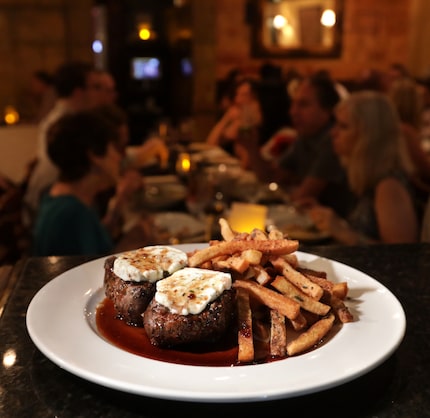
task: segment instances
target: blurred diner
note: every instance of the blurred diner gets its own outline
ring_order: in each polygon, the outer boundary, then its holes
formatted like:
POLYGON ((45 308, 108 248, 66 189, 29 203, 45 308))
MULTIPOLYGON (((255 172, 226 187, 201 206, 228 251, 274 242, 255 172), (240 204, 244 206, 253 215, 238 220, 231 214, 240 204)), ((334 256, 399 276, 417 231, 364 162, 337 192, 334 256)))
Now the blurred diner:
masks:
POLYGON ((253 81, 249 79, 241 79, 234 87, 232 95, 232 101, 220 119, 214 126, 209 133, 206 142, 211 145, 219 146, 238 158, 245 169, 249 166, 248 157, 247 153, 245 149, 247 145, 242 141, 238 141, 240 137, 244 138, 248 137, 249 132, 255 129, 260 129, 263 119, 261 107, 253 81))
POLYGON ((218 81, 216 101, 217 105, 217 118, 221 118, 222 116, 233 103, 234 98, 233 94, 235 86, 242 80, 246 78, 242 71, 237 68, 232 68, 223 78, 218 81))
POLYGON ((354 81, 353 85, 355 91, 360 90, 372 90, 381 92, 385 90, 384 79, 384 73, 380 70, 370 67, 369 67, 362 70, 354 81))
POLYGON ((143 140, 141 144, 135 145, 130 145, 130 140, 129 123, 127 113, 119 106, 113 103, 109 103, 95 107, 96 111, 109 120, 115 125, 118 131, 118 136, 117 147, 123 157, 123 165, 124 169, 140 169, 150 164, 156 163, 162 168, 166 168, 169 160, 169 149, 165 140, 157 136, 152 137, 143 140))
POLYGON ((21 214, 22 198, 26 185, 26 178, 22 182, 18 184, 10 180, 7 176, 0 172, 0 265, 6 262, 9 263, 13 262, 21 256, 27 253, 30 243, 28 232, 22 222, 21 214))
MULTIPOLYGON (((136 191, 140 190, 145 187, 145 177, 141 172, 141 168, 148 164, 155 162, 162 167, 166 167, 169 155, 169 151, 164 141, 158 138, 152 138, 140 145, 129 146, 129 128, 127 115, 124 110, 115 104, 105 104, 94 109, 96 113, 103 117, 112 127, 115 131, 115 145, 121 156, 121 160, 120 181, 118 186, 114 184, 109 188, 104 189, 96 196, 95 200, 97 209, 102 217, 109 213, 109 208, 116 204, 114 200, 117 198, 117 189, 130 189, 136 191)), ((135 197, 135 193, 130 193, 127 200, 122 203, 125 206, 131 206, 135 197)), ((116 216, 124 216, 125 212, 116 216)), ((122 222, 117 226, 122 227, 122 222)))
POLYGON ((333 80, 332 81, 339 96, 341 101, 349 96, 350 92, 346 86, 339 81, 333 78, 332 74, 329 70, 322 68, 324 69, 317 70, 314 74, 315 76, 320 77, 325 77, 331 80, 333 80))
POLYGON ((423 148, 427 155, 429 155, 430 153, 430 105, 425 105, 423 109, 421 114, 420 127, 420 132, 421 144, 423 148))
POLYGON ((423 146, 420 131, 422 116, 424 108, 424 104, 422 92, 417 83, 413 79, 404 77, 395 80, 391 85, 388 94, 399 116, 401 124, 400 127, 407 146, 410 157, 414 166, 415 173, 414 178, 417 188, 421 189, 425 195, 430 191, 430 160, 423 146))
POLYGON ((332 131, 334 148, 347 172, 350 187, 357 197, 357 203, 347 218, 340 217, 330 208, 317 205, 309 209, 309 214, 318 229, 329 233, 335 241, 349 245, 376 243, 404 243, 417 242, 419 238, 419 221, 410 179, 412 167, 402 136, 399 118, 394 107, 384 93, 364 91, 351 94, 349 98, 341 102, 336 109, 336 123, 332 131))
POLYGON ((117 95, 116 83, 115 79, 109 71, 105 70, 99 70, 97 73, 99 79, 100 93, 100 105, 107 105, 116 103, 118 94, 117 95))
POLYGON ((250 135, 251 139, 243 143, 248 155, 250 169, 255 172, 259 179, 264 182, 276 182, 288 192, 293 202, 299 205, 304 204, 309 200, 317 200, 322 204, 332 207, 338 214, 345 215, 351 207, 353 198, 348 186, 345 171, 341 166, 338 158, 333 149, 330 133, 334 120, 333 109, 340 99, 333 82, 329 78, 315 75, 301 80, 296 89, 292 98, 290 113, 294 131, 297 136, 279 158, 268 161, 262 154, 257 131, 250 135))
POLYGON ((430 242, 430 197, 429 197, 426 203, 425 207, 422 221, 420 238, 421 242, 430 242))
POLYGON ((383 81, 385 92, 389 92, 392 86, 396 81, 406 79, 412 79, 410 73, 404 64, 397 62, 392 62, 388 67, 384 74, 383 81))
POLYGON ((287 81, 283 74, 281 66, 276 65, 270 62, 264 62, 259 69, 259 79, 257 85, 257 89, 258 99, 261 106, 262 114, 262 123, 260 131, 261 137, 261 144, 266 143, 268 139, 272 137, 280 130, 287 126, 291 126, 289 111, 291 103, 291 98, 288 91, 287 81))
POLYGON ((100 104, 100 88, 97 73, 91 64, 84 62, 66 62, 59 67, 54 76, 54 84, 57 95, 57 99, 53 108, 39 124, 39 131, 37 141, 37 149, 36 162, 33 170, 30 176, 26 193, 24 199, 25 205, 24 220, 26 224, 31 226, 37 213, 41 197, 57 178, 57 169, 48 156, 46 148, 46 133, 50 126, 63 115, 94 107, 100 104))
POLYGON ((51 110, 54 107, 56 99, 56 94, 53 77, 49 72, 42 70, 36 70, 31 74, 29 86, 29 93, 32 104, 33 114, 30 118, 30 122, 35 123, 39 123, 51 110))
POLYGON ((43 196, 35 224, 33 242, 33 255, 73 255, 77 254, 100 255, 122 250, 130 249, 152 243, 152 227, 150 222, 139 222, 127 235, 117 235, 118 224, 123 208, 129 197, 142 184, 129 182, 125 183, 120 182, 121 155, 116 146, 117 134, 116 128, 97 112, 88 110, 64 115, 51 126, 47 133, 47 153, 58 170, 58 177, 47 194, 43 196), (98 193, 116 184, 116 193, 102 220, 95 209, 95 200, 98 193))

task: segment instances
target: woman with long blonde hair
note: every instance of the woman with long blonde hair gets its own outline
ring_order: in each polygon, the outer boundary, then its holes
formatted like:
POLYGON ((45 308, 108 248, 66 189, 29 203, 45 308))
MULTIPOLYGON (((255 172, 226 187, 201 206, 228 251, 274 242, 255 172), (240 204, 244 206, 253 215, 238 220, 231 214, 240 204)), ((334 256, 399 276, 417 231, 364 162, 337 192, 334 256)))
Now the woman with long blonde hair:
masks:
POLYGON ((399 118, 390 100, 382 93, 367 91, 360 91, 352 94, 336 107, 336 124, 332 132, 334 148, 346 170, 350 187, 357 197, 357 204, 346 220, 340 218, 329 208, 318 206, 311 208, 310 214, 317 228, 329 233, 338 241, 345 244, 354 244, 383 242, 387 243, 416 242, 419 236, 419 223, 412 189, 409 183, 412 167, 401 131, 399 118))

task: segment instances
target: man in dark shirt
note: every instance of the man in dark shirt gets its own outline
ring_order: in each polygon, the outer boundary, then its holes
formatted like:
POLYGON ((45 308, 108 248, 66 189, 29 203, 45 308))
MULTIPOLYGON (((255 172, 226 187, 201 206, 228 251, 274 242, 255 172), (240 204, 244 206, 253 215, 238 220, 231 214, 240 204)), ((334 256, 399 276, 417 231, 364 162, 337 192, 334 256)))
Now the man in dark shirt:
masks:
POLYGON ((262 181, 275 181, 288 190, 291 198, 298 203, 315 200, 322 204, 332 207, 339 215, 345 215, 349 210, 352 199, 352 195, 349 189, 345 173, 333 149, 330 131, 334 120, 333 115, 333 109, 340 100, 334 84, 328 77, 314 76, 302 80, 297 88, 293 97, 290 113, 293 126, 297 133, 297 138, 279 159, 275 163, 270 163, 261 158, 257 142, 248 139, 247 146, 252 169, 262 181))

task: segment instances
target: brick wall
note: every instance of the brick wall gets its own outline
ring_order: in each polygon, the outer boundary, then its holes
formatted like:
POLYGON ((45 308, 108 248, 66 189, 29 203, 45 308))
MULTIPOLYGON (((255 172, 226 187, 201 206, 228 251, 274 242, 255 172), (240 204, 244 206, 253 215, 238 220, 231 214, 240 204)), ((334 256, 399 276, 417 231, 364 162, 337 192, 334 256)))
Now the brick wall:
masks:
POLYGON ((90 47, 92 38, 91 16, 90 11, 92 0, 0 0, 0 114, 2 114, 4 107, 9 104, 16 106, 24 118, 28 112, 27 90, 31 73, 35 70, 42 69, 53 72, 63 61, 70 59, 78 59, 92 60, 90 47))
MULTIPOLYGON (((411 54, 410 24, 412 3, 424 2, 429 0, 344 0, 343 33, 343 45, 341 57, 333 59, 270 59, 284 68, 294 67, 302 72, 307 72, 322 68, 328 69, 336 77, 342 79, 350 79, 356 77, 365 69, 370 67, 383 70, 392 62, 400 62, 408 65, 411 54)), ((216 23, 217 43, 216 47, 217 63, 217 77, 224 77, 231 68, 237 67, 249 72, 256 72, 263 60, 252 58, 250 50, 250 32, 256 29, 254 25, 245 23, 245 12, 246 0, 218 0, 218 6, 216 23)))
MULTIPOLYGON (((26 110, 26 89, 30 74, 37 69, 53 70, 65 60, 78 58, 92 60, 90 47, 92 39, 91 8, 92 0, 0 0, 0 114, 7 104, 16 105, 24 114, 26 110)), ((286 68, 294 67, 301 71, 310 71, 321 68, 329 69, 335 77, 342 79, 352 79, 369 67, 385 70, 392 61, 406 64, 415 76, 427 75, 430 71, 430 56, 427 52, 427 44, 424 40, 430 38, 430 0, 344 0, 343 47, 341 57, 333 59, 294 59, 270 60, 286 68)), ((264 60, 252 58, 250 48, 250 34, 255 28, 252 23, 246 22, 246 0, 189 0, 193 2, 194 15, 192 27, 196 69, 199 73, 194 80, 194 110, 207 118, 216 107, 210 103, 215 98, 214 87, 216 80, 226 75, 230 69, 238 67, 250 72, 256 72, 264 60)))

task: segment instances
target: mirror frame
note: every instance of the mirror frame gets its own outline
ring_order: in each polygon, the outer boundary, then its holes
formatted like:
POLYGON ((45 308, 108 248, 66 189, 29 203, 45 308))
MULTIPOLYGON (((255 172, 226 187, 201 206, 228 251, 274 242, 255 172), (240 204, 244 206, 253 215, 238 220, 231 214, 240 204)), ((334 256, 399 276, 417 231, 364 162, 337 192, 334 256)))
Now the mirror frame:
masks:
POLYGON ((344 0, 335 0, 336 22, 334 29, 334 41, 331 47, 312 48, 304 47, 292 48, 270 47, 265 46, 262 41, 263 26, 263 11, 264 3, 268 0, 248 0, 248 16, 252 15, 251 34, 251 53, 253 57, 260 58, 323 58, 337 58, 341 56, 342 48, 343 4, 344 0))

